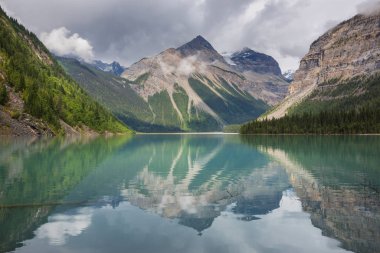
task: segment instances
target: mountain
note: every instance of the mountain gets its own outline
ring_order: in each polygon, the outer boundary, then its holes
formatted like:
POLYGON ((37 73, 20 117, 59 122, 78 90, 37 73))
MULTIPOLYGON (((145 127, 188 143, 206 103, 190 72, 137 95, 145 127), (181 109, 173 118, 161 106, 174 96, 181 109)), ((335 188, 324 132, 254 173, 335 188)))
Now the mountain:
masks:
POLYGON ((265 54, 256 52, 248 48, 244 48, 243 50, 233 53, 230 59, 234 64, 235 68, 242 72, 247 71, 251 71, 264 74, 273 74, 281 77, 281 70, 277 61, 272 57, 265 54))
POLYGON ((248 67, 248 63, 241 61, 240 66, 247 64, 247 71, 241 71, 226 61, 224 57, 217 52, 208 41, 201 36, 197 37, 176 49, 170 48, 151 58, 144 58, 129 67, 121 76, 128 80, 132 89, 151 107, 151 123, 187 131, 200 131, 221 130, 225 125, 245 123, 251 117, 257 118, 267 107, 280 101, 285 95, 288 85, 281 75, 277 77, 274 73, 267 74, 248 67))
MULTIPOLYGON (((156 131, 160 132, 173 131, 210 131, 221 130, 225 124, 233 123, 240 118, 241 122, 246 122, 251 116, 256 117, 267 109, 266 104, 235 88, 225 81, 218 87, 213 87, 209 84, 212 90, 207 89, 196 79, 185 77, 187 87, 182 87, 177 83, 183 83, 182 79, 173 81, 173 86, 165 87, 170 82, 166 79, 159 85, 164 86, 159 92, 151 91, 149 96, 143 92, 142 88, 157 89, 161 87, 154 85, 149 86, 145 85, 146 80, 150 78, 155 67, 149 67, 148 72, 140 75, 136 79, 129 80, 106 73, 89 64, 73 59, 58 58, 59 61, 70 75, 90 94, 102 104, 109 108, 119 119, 138 131, 147 132, 156 131), (213 110, 191 87, 190 82, 211 106, 213 110), (185 89, 192 91, 191 98, 187 95, 185 89)), ((186 63, 182 63, 182 71, 186 71, 186 63)))
POLYGON ((181 46, 175 50, 180 53, 182 57, 190 57, 196 55, 200 60, 211 63, 214 62, 226 63, 224 59, 212 46, 206 39, 201 36, 198 36, 189 42, 181 46))
POLYGON ((232 71, 224 61, 223 57, 216 52, 206 40, 199 36, 193 40, 177 49, 170 48, 151 58, 145 58, 131 66, 121 75, 132 83, 131 87, 152 107, 152 123, 173 127, 184 130, 209 131, 221 130, 224 125, 243 123, 251 117, 257 117, 267 108, 266 104, 240 89, 238 85, 246 81, 242 75, 232 71))
POLYGON ((178 131, 178 129, 172 129, 157 125, 152 124, 152 112, 148 104, 131 88, 130 84, 126 79, 116 76, 109 72, 105 72, 93 65, 76 59, 60 57, 56 57, 58 61, 71 76, 80 84, 83 89, 100 103, 106 107, 121 120, 129 126, 139 131, 147 132, 150 131, 178 131))
POLYGON ((102 61, 97 60, 93 62, 93 65, 99 69, 105 72, 108 72, 113 74, 117 76, 120 76, 125 70, 125 68, 121 66, 118 62, 114 61, 111 63, 110 64, 102 62, 102 61))
POLYGON ((239 51, 233 53, 224 57, 230 65, 233 70, 237 72, 242 73, 249 82, 244 85, 240 86, 240 88, 249 93, 256 98, 264 100, 267 103, 272 106, 277 104, 284 99, 287 93, 289 84, 286 79, 282 75, 278 62, 272 56, 257 52, 246 47, 239 51))
POLYGON ((144 58, 131 66, 119 77, 102 71, 96 66, 73 59, 63 58, 57 58, 68 73, 94 98, 109 109, 122 121, 137 131, 146 132, 156 131, 160 132, 171 131, 221 131, 225 125, 240 124, 257 117, 267 109, 269 104, 274 104, 284 97, 288 84, 282 77, 271 74, 258 73, 253 70, 241 72, 228 63, 223 56, 218 53, 207 40, 199 35, 191 41, 176 49, 170 48, 151 58, 144 58))
POLYGON ((273 108, 267 113, 261 116, 260 120, 251 122, 242 126, 240 132, 244 134, 277 134, 281 133, 298 134, 364 134, 380 132, 380 20, 380 12, 370 15, 358 15, 336 26, 312 43, 310 50, 301 61, 299 68, 294 75, 294 79, 289 88, 289 94, 283 102, 273 108))
POLYGON ((284 72, 283 75, 285 79, 286 80, 291 83, 294 79, 294 77, 295 71, 293 70, 288 70, 284 72))
POLYGON ((287 114, 297 114, 305 112, 309 112, 316 113, 325 110, 345 111, 353 109, 358 109, 366 107, 377 108, 380 104, 380 78, 379 74, 380 66, 380 13, 370 15, 358 15, 342 23, 328 31, 314 42, 312 44, 309 51, 301 61, 299 69, 294 73, 294 79, 289 88, 289 92, 287 97, 283 102, 263 117, 272 118, 280 118, 287 114))
POLYGON ((115 117, 87 95, 64 71, 34 34, 28 31, 14 19, 10 18, 0 8, 0 135, 44 135, 71 134, 109 132, 129 132, 128 128, 119 121, 115 117))

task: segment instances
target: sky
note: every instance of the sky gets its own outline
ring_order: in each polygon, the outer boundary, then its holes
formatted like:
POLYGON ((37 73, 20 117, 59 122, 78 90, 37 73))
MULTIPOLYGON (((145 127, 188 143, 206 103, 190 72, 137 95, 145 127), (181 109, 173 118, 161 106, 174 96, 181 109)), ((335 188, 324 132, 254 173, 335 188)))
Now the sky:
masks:
POLYGON ((379 0, 32 0, 0 0, 0 5, 9 14, 39 36, 49 50, 58 55, 70 55, 80 57, 87 61, 98 59, 108 62, 117 61, 127 67, 144 57, 153 56, 168 48, 177 47, 189 41, 198 35, 205 37, 220 53, 237 51, 245 47, 273 56, 280 64, 282 70, 297 69, 301 58, 307 53, 311 43, 328 30, 339 23, 350 18, 360 12, 371 10, 373 6, 379 4, 379 0))

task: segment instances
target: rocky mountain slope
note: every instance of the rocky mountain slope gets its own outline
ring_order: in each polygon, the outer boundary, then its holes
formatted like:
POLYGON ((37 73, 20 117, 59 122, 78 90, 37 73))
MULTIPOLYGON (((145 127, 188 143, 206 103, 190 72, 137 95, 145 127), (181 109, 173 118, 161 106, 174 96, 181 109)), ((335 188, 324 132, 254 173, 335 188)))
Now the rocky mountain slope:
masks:
POLYGON ((330 30, 314 42, 313 42, 307 55, 301 60, 299 68, 294 75, 294 79, 289 88, 289 93, 286 99, 282 103, 264 117, 273 118, 278 118, 282 117, 287 113, 297 113, 305 111, 316 111, 330 109, 349 109, 349 107, 357 107, 368 103, 377 104, 377 100, 379 95, 379 78, 377 74, 380 68, 380 14, 378 13, 370 15, 358 15, 338 25, 330 30))
POLYGON ((0 135, 41 135, 97 133, 102 132, 129 132, 127 128, 110 113, 87 95, 63 70, 36 36, 27 30, 15 20, 8 17, 0 8, 0 135))
POLYGON ((272 106, 277 104, 284 99, 287 93, 288 85, 287 80, 281 74, 281 70, 276 60, 272 57, 252 50, 248 48, 244 48, 243 50, 233 53, 230 55, 225 56, 225 58, 233 70, 243 74, 248 81, 246 84, 240 86, 241 89, 248 92, 253 96, 264 101, 272 106))
POLYGON ((294 77, 295 71, 293 70, 288 70, 284 72, 283 75, 287 81, 291 83, 294 79, 294 77))
POLYGON ((266 110, 268 106, 276 103, 285 96, 288 85, 282 76, 276 61, 272 58, 247 49, 234 54, 235 63, 219 54, 203 37, 199 36, 193 40, 176 49, 168 49, 151 58, 144 58, 131 66, 119 77, 103 71, 97 66, 73 59, 63 58, 57 58, 68 73, 91 95, 108 108, 121 120, 136 130, 144 132, 157 131, 220 131, 226 125, 242 123, 257 117, 266 110), (268 69, 265 69, 265 59, 269 60, 268 69), (242 57, 245 52, 248 59, 242 57), (255 55, 259 55, 261 59, 256 59, 255 55), (273 70, 273 66, 278 67, 273 70))
POLYGON ((287 89, 287 83, 282 76, 277 63, 271 58, 247 49, 233 55, 232 61, 237 62, 231 64, 213 48, 211 44, 199 35, 191 41, 176 49, 170 48, 151 58, 145 58, 129 67, 121 76, 127 80, 131 88, 151 107, 151 114, 150 123, 185 130, 220 130, 226 125, 243 123, 251 117, 257 118, 266 108, 268 104, 273 105, 280 101, 284 96, 287 89), (266 60, 271 61, 269 65, 273 68, 268 72, 259 64, 264 65, 266 60), (250 57, 243 58, 245 53, 250 57), (264 58, 257 59, 257 55, 264 58))
POLYGON ((238 70, 242 72, 249 71, 265 74, 271 74, 281 76, 281 70, 277 61, 273 57, 260 53, 254 51, 248 48, 244 48, 243 50, 233 53, 230 58, 233 63, 233 67, 238 70))
POLYGON ((69 58, 57 57, 57 59, 64 68, 81 86, 89 94, 98 101, 109 109, 117 117, 131 127, 139 131, 149 131, 153 130, 158 131, 174 131, 179 129, 172 129, 157 125, 151 124, 152 118, 152 112, 149 106, 131 87, 129 82, 125 79, 103 71, 91 64, 75 59, 69 58))
POLYGON ((125 70, 125 68, 118 63, 119 62, 114 61, 111 63, 110 64, 102 62, 102 61, 97 60, 95 61, 94 61, 93 65, 99 69, 105 72, 111 73, 117 76, 120 76, 125 70))

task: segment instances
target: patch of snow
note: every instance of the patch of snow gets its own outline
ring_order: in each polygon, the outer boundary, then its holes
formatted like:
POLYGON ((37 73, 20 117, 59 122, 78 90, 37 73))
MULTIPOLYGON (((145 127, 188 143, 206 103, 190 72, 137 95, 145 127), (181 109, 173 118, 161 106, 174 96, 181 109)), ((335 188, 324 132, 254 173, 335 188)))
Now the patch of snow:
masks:
POLYGON ((222 53, 221 54, 226 62, 230 65, 235 66, 237 65, 232 61, 231 57, 232 58, 233 53, 224 52, 222 53))

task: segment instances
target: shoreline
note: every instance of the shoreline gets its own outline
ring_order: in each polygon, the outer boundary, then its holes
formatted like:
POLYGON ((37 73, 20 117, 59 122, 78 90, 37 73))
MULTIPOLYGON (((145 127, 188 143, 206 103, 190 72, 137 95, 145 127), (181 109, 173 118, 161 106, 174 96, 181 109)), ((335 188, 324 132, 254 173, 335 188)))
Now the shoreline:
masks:
POLYGON ((380 133, 357 134, 285 134, 287 133, 281 134, 246 134, 234 133, 214 132, 180 132, 160 133, 156 133, 152 132, 154 133, 136 133, 133 135, 231 135, 252 136, 380 136, 380 133))
POLYGON ((159 133, 154 133, 156 132, 148 133, 143 133, 139 132, 138 134, 136 131, 135 135, 239 135, 239 133, 233 133, 215 132, 177 132, 159 133))
POLYGON ((376 133, 360 134, 313 134, 309 133, 311 134, 241 134, 239 135, 246 136, 380 136, 380 133, 376 133))

